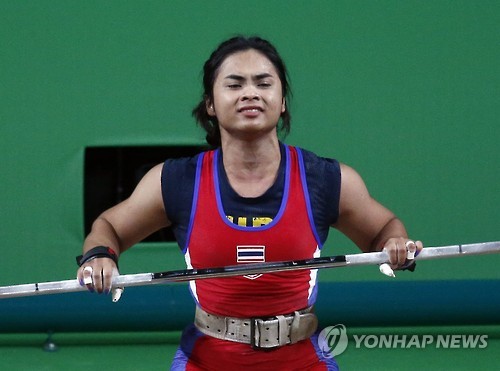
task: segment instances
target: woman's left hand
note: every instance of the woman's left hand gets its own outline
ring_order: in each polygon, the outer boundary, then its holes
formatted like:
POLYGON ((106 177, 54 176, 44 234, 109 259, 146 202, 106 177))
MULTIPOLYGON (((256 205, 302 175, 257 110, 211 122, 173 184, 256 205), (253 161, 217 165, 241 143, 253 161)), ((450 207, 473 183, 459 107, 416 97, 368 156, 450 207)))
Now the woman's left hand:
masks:
POLYGON ((406 238, 401 237, 399 238, 391 238, 387 240, 383 248, 383 250, 387 252, 389 256, 389 261, 391 269, 403 269, 407 267, 413 263, 414 257, 418 255, 423 248, 423 243, 420 241, 416 241, 406 238))

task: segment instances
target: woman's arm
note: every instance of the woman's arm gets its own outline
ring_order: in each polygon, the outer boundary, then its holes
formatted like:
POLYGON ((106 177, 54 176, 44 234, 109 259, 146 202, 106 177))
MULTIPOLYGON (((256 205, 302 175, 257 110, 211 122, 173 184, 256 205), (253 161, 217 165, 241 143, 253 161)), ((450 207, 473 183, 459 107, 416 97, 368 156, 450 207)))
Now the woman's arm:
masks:
POLYGON ((391 263, 395 268, 403 266, 406 262, 407 250, 407 244, 414 244, 419 251, 423 247, 420 241, 414 242, 408 238, 407 232, 402 222, 393 213, 370 196, 364 182, 357 172, 348 166, 341 164, 341 186, 339 210, 339 217, 335 227, 349 238, 364 252, 377 251, 386 249, 389 254, 391 263))
MULTIPOLYGON (((83 254, 97 246, 105 246, 113 250, 118 256, 132 246, 156 231, 170 224, 165 212, 161 190, 161 179, 162 163, 150 170, 141 180, 130 197, 124 201, 102 213, 93 223, 91 231, 84 241, 83 248, 83 254)), ((107 293, 111 290, 112 276, 117 273, 117 267, 113 260, 108 258, 96 258, 83 263, 77 273, 80 283, 91 275, 92 283, 87 284, 88 290, 107 293), (92 268, 91 274, 89 268, 84 274, 84 268, 89 266, 92 268)))

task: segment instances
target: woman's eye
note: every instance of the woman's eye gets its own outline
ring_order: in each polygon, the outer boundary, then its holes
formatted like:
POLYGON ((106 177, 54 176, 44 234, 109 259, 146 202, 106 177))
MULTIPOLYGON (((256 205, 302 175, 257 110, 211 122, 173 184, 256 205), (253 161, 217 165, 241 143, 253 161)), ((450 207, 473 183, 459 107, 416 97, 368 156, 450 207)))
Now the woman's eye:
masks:
POLYGON ((258 85, 259 86, 265 88, 270 87, 271 85, 271 84, 267 82, 263 82, 258 85))
POLYGON ((241 85, 239 84, 230 84, 227 86, 231 89, 235 89, 241 87, 241 85))

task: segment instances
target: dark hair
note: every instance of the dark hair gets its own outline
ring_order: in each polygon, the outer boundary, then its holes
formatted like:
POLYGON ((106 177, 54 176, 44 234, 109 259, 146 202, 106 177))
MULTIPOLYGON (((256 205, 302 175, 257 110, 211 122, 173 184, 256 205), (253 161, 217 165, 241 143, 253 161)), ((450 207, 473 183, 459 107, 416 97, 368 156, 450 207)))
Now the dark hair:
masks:
POLYGON ((211 55, 209 59, 205 62, 203 70, 203 94, 202 99, 197 106, 193 109, 192 113, 198 123, 206 132, 206 140, 210 146, 217 147, 221 145, 220 131, 217 118, 208 114, 206 107, 206 103, 207 99, 213 101, 213 87, 219 68, 226 58, 231 55, 238 52, 254 49, 266 56, 275 67, 281 82, 282 88, 282 94, 287 100, 285 110, 281 115, 281 121, 278 125, 278 131, 285 135, 289 133, 291 117, 288 107, 291 94, 286 67, 275 47, 268 41, 256 36, 250 37, 236 36, 221 43, 211 55))

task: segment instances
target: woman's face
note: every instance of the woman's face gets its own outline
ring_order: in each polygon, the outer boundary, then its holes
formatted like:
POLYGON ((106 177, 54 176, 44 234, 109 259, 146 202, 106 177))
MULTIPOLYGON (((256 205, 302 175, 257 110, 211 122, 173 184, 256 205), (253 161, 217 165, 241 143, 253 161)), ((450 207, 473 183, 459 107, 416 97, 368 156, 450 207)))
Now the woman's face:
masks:
POLYGON ((285 110, 285 102, 282 92, 281 82, 274 66, 267 57, 253 49, 235 53, 228 56, 221 65, 213 85, 213 101, 207 101, 207 111, 209 115, 217 117, 221 133, 221 138, 229 136, 251 139, 257 136, 269 133, 276 133, 276 127, 281 115, 285 110))

